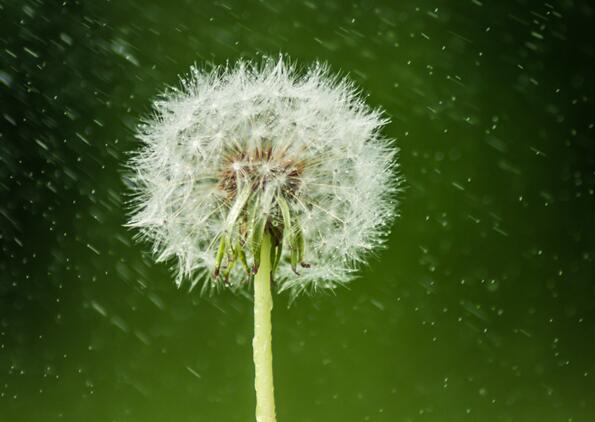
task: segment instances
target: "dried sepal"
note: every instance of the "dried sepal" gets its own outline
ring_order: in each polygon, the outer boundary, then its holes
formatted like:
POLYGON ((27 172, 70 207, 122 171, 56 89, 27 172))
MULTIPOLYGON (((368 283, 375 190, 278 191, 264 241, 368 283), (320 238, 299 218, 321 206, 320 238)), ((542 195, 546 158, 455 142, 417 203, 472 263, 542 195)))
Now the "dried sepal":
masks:
POLYGON ((223 258, 224 258, 226 250, 226 244, 227 236, 226 234, 222 234, 220 239, 215 261, 214 277, 218 277, 220 270, 223 258))
POLYGON ((239 260, 243 268, 248 276, 251 277, 251 271, 249 267, 243 245, 238 244, 237 247, 237 251, 239 260))
POLYGON ((260 251, 265 232, 266 220, 266 216, 256 216, 254 220, 251 239, 250 244, 251 251, 253 256, 253 263, 254 261, 252 272, 256 274, 260 265, 260 251))

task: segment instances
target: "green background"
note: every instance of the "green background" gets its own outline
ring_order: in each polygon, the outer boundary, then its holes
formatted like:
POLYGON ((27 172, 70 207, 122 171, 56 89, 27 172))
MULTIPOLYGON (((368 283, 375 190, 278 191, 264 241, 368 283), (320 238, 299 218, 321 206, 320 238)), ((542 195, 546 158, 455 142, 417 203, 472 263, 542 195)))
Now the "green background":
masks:
POLYGON ((406 187, 388 245, 349 287, 328 295, 300 298, 290 306, 288 295, 275 295, 273 339, 278 421, 536 421, 585 422, 595 420, 595 190, 594 99, 595 49, 591 41, 595 10, 585 1, 336 1, 56 1, 29 0, 0 3, 0 421, 254 421, 253 369, 251 359, 252 299, 225 293, 210 297, 175 288, 168 267, 153 264, 146 245, 135 244, 125 227, 127 189, 121 177, 128 154, 138 146, 133 134, 139 118, 149 112, 151 99, 193 65, 283 52, 304 64, 320 58, 359 83, 373 106, 382 106, 393 121, 384 133, 397 140, 406 187))

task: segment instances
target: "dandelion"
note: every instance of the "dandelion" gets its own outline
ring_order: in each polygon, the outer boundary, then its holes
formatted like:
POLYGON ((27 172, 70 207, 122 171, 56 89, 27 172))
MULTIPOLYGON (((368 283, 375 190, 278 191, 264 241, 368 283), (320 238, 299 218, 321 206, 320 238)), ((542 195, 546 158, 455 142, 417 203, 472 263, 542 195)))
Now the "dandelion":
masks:
POLYGON ((259 63, 241 61, 236 64, 203 70, 194 67, 178 89, 170 88, 154 102, 154 114, 139 127, 138 137, 143 144, 130 163, 134 191, 133 212, 129 225, 138 229, 140 237, 150 241, 156 261, 174 262, 178 286, 186 279, 194 286, 200 282, 204 289, 254 287, 255 331, 253 346, 256 371, 257 421, 275 421, 273 391, 270 312, 272 308, 271 284, 279 291, 289 291, 293 296, 302 292, 334 288, 353 279, 370 252, 381 246, 396 211, 394 195, 400 182, 395 170, 395 149, 379 130, 388 122, 381 111, 368 107, 352 83, 331 74, 326 65, 317 63, 301 71, 282 57, 277 61, 266 59, 259 63))

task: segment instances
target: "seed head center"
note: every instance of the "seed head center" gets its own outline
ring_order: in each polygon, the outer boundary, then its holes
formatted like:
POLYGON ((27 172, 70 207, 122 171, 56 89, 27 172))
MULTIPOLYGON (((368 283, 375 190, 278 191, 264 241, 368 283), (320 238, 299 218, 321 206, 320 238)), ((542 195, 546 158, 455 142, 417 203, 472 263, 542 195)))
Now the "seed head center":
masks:
POLYGON ((270 148, 265 150, 235 152, 227 156, 223 164, 220 176, 220 185, 230 198, 236 198, 239 185, 251 185, 254 193, 269 187, 276 188, 278 192, 288 197, 295 195, 300 185, 300 181, 304 168, 304 161, 288 158, 276 153, 275 155, 270 148))

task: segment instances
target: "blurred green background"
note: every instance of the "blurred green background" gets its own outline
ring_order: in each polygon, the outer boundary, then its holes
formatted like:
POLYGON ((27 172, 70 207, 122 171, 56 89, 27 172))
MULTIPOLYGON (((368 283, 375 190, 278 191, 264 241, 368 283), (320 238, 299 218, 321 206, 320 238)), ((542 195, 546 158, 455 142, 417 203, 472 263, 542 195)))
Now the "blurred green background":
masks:
POLYGON ((0 421, 254 421, 251 298, 223 293, 210 298, 174 286, 168 267, 153 264, 146 246, 131 242, 132 233, 123 228, 127 192, 121 174, 129 152, 138 147, 133 132, 139 118, 149 112, 152 98, 192 65, 284 52, 304 64, 320 58, 352 78, 369 94, 369 104, 383 107, 393 121, 384 133, 397 139, 406 190, 389 242, 352 285, 331 295, 300 298, 290 306, 288 295, 275 296, 273 347, 279 422, 338 421, 536 421, 585 422, 595 420, 595 203, 594 10, 588 1, 341 1, 88 1, 11 0, 0 3, 0 421))

